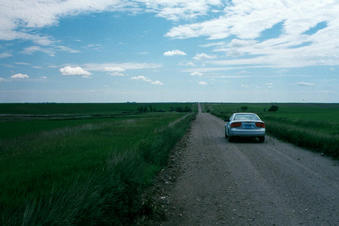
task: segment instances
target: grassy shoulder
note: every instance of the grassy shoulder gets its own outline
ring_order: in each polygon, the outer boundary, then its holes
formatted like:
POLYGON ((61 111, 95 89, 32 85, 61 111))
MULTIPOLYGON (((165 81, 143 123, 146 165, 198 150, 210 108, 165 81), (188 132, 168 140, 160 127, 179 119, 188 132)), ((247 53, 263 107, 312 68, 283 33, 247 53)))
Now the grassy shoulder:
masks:
POLYGON ((174 112, 170 113, 149 113, 112 119, 104 119, 71 123, 66 127, 49 125, 48 129, 37 132, 27 133, 21 136, 2 138, 0 145, 0 221, 1 225, 71 224, 102 224, 112 225, 129 224, 138 216, 150 210, 147 204, 141 202, 141 195, 144 189, 150 185, 153 179, 160 169, 166 165, 169 151, 187 130, 195 115, 191 114, 173 125, 167 126, 172 122, 180 118, 186 114, 174 112))
POLYGON ((339 158, 339 104, 276 104, 279 109, 275 112, 269 112, 268 110, 271 106, 271 104, 259 104, 249 103, 237 104, 205 104, 204 109, 209 112, 223 119, 230 116, 234 112, 244 111, 257 113, 265 122, 268 133, 280 139, 284 140, 302 147, 308 148, 314 151, 320 152, 335 158, 339 158))

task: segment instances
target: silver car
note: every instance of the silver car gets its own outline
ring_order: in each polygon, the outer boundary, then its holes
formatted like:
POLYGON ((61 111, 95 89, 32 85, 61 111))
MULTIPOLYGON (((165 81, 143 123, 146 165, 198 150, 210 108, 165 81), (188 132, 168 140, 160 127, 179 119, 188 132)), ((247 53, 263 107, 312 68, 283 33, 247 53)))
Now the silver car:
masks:
POLYGON ((228 119, 230 120, 226 120, 225 129, 225 138, 228 138, 230 142, 231 141, 232 141, 234 137, 257 137, 261 143, 265 141, 265 124, 259 117, 259 116, 253 113, 235 113, 228 119))

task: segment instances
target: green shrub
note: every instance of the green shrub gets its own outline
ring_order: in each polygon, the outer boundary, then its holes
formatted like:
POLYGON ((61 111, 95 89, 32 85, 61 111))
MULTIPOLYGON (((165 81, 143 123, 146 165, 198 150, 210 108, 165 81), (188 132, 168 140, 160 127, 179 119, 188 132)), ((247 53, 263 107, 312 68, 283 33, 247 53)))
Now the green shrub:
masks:
POLYGON ((301 147, 305 147, 318 152, 321 152, 327 155, 335 158, 339 158, 339 136, 333 136, 319 132, 319 131, 309 128, 304 128, 296 126, 289 124, 268 120, 270 121, 266 121, 267 131, 270 135, 271 134, 276 137, 291 143, 293 143, 301 147))
POLYGON ((278 111, 279 107, 277 105, 273 105, 267 110, 270 112, 274 112, 278 111))
POLYGON ((241 111, 247 111, 248 109, 248 107, 246 106, 242 106, 241 109, 241 111))

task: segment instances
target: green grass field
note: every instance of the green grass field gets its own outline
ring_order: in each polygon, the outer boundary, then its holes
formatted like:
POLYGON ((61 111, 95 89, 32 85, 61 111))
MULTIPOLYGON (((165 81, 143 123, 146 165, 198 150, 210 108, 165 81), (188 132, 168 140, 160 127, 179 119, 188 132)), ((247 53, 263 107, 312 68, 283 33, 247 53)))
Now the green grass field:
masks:
POLYGON ((110 114, 133 113, 138 112, 138 108, 143 107, 152 107, 156 113, 156 111, 168 111, 172 110, 175 111, 177 107, 185 108, 186 106, 196 108, 192 103, 88 103, 69 103, 57 104, 53 103, 37 104, 32 103, 22 104, 10 103, 8 104, 0 104, 0 114, 21 114, 44 115, 67 114, 82 114, 80 115, 89 114, 110 114))
MULTIPOLYGON (((150 211, 149 206, 141 201, 141 196, 144 189, 151 185, 154 178, 161 169, 166 165, 168 154, 178 140, 184 135, 195 115, 194 113, 170 112, 149 112, 141 113, 131 104, 116 104, 108 105, 86 104, 81 106, 51 104, 55 111, 42 105, 34 104, 17 104, 0 109, 3 114, 72 114, 104 113, 121 112, 111 117, 72 118, 51 120, 47 117, 37 118, 4 117, 0 122, 0 225, 48 225, 53 224, 62 225, 69 224, 112 225, 131 224, 135 218, 150 211), (170 123, 181 118, 190 114, 170 128, 170 123), (13 108, 22 109, 15 112, 13 108), (121 113, 127 111, 131 114, 121 113)), ((169 111, 186 105, 194 107, 190 104, 154 104, 159 108, 169 111)))
POLYGON ((315 151, 321 152, 333 157, 339 158, 339 104, 274 104, 278 106, 278 111, 274 112, 269 112, 268 110, 273 104, 256 104, 252 103, 234 104, 227 104, 207 103, 203 105, 205 110, 221 118, 229 117, 234 112, 240 112, 244 109, 248 112, 252 112, 256 113, 266 122, 267 132, 279 138, 303 147, 309 148, 315 151))

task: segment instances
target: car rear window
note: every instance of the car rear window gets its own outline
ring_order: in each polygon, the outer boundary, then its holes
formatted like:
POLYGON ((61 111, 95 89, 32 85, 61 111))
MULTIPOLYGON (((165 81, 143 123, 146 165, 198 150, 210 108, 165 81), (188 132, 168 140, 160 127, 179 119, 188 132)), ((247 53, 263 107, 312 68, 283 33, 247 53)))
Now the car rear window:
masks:
POLYGON ((253 114, 237 114, 236 116, 235 114, 234 120, 260 120, 259 117, 253 114))

